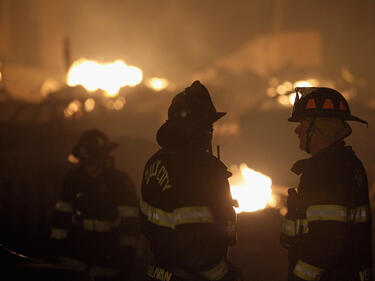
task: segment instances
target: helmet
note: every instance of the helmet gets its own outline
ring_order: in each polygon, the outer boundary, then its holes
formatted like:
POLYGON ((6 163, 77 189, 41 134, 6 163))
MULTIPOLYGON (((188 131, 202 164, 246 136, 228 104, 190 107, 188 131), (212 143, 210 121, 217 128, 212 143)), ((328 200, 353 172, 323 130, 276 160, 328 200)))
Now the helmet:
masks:
POLYGON ((217 112, 213 104, 208 91, 199 81, 194 81, 191 86, 187 88, 182 92, 178 94, 174 97, 170 106, 168 110, 168 121, 177 122, 189 123, 193 123, 199 125, 210 125, 226 114, 225 112, 217 112))
POLYGON ((356 121, 367 124, 367 121, 361 119, 352 115, 351 114, 348 103, 342 95, 337 91, 333 89, 324 87, 295 87, 296 97, 291 117, 287 121, 294 122, 298 122, 304 118, 315 117, 330 117, 350 121, 356 121))
POLYGON ((83 132, 80 136, 78 142, 74 148, 73 147, 72 153, 76 158, 81 159, 86 159, 103 156, 107 155, 110 152, 118 146, 118 143, 110 142, 105 134, 99 130, 95 129, 91 129, 83 132))

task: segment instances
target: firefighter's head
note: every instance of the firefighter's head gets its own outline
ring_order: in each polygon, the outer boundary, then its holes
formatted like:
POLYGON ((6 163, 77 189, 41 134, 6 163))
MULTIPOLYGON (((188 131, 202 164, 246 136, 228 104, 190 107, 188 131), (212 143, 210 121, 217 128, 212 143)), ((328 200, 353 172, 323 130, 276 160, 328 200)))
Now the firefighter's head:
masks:
POLYGON ((205 86, 198 81, 194 81, 191 86, 187 88, 182 92, 178 94, 174 97, 168 110, 168 119, 164 125, 159 130, 157 137, 158 142, 161 146, 170 145, 181 145, 192 144, 207 148, 211 141, 213 132, 213 123, 225 115, 225 112, 217 112, 215 107, 213 104, 208 91, 205 86))
POLYGON ((300 141, 300 148, 308 153, 313 154, 319 151, 324 147, 341 140, 350 135, 352 131, 350 125, 345 121, 356 121, 367 124, 367 122, 351 114, 348 103, 342 95, 337 91, 333 89, 321 87, 301 87, 296 89, 296 98, 293 109, 292 115, 288 120, 291 122, 300 122, 295 131, 298 136, 300 141))
POLYGON ((83 132, 80 136, 78 142, 73 149, 72 153, 75 157, 79 159, 82 164, 89 170, 96 170, 101 168, 105 165, 109 165, 112 160, 110 154, 118 145, 117 143, 111 142, 105 134, 99 130, 95 129, 91 129, 83 132))

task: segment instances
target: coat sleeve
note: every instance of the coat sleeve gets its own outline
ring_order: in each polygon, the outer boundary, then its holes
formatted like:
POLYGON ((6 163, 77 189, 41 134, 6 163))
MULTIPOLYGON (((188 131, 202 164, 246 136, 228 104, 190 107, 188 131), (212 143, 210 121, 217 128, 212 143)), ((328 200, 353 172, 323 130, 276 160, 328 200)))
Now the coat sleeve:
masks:
POLYGON ((137 248, 139 244, 140 225, 139 222, 139 206, 134 184, 128 176, 124 173, 120 176, 118 188, 119 187, 117 208, 116 231, 117 231, 119 255, 118 260, 121 260, 121 263, 128 266, 134 264, 137 248))
MULTIPOLYGON (((353 264, 344 267, 345 259, 349 260, 353 260, 353 248, 357 247, 352 245, 355 241, 352 232, 354 228, 359 226, 355 213, 362 214, 363 202, 359 200, 356 182, 359 180, 355 178, 356 169, 349 164, 347 167, 338 165, 335 167, 328 168, 324 166, 309 173, 303 174, 300 181, 302 206, 299 207, 303 214, 301 221, 305 222, 296 250, 296 257, 293 272, 294 280, 313 280, 319 276, 326 274, 328 270, 333 271, 336 267, 349 273, 356 271, 360 272, 360 268, 352 268, 353 264)), ((365 177, 365 173, 361 176, 365 177)))
POLYGON ((73 250, 73 242, 72 238, 73 224, 73 202, 75 194, 73 188, 73 177, 70 173, 66 175, 63 184, 62 192, 59 199, 56 203, 54 208, 54 212, 50 236, 51 245, 53 253, 54 258, 58 258, 72 256, 73 250))

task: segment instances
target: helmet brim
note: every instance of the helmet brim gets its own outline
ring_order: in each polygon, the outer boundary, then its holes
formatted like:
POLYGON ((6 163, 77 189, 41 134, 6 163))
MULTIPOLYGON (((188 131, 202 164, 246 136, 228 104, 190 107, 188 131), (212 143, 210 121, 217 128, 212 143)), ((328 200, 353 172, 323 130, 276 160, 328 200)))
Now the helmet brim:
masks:
POLYGON ((323 117, 329 117, 342 119, 346 121, 354 121, 362 123, 368 125, 368 122, 355 116, 351 115, 346 116, 342 117, 333 116, 327 115, 326 116, 322 115, 316 115, 312 114, 310 115, 306 115, 297 117, 295 116, 289 117, 288 120, 290 122, 298 122, 306 118, 323 117))
POLYGON ((227 112, 216 112, 213 118, 211 123, 214 123, 215 122, 227 114, 227 112))

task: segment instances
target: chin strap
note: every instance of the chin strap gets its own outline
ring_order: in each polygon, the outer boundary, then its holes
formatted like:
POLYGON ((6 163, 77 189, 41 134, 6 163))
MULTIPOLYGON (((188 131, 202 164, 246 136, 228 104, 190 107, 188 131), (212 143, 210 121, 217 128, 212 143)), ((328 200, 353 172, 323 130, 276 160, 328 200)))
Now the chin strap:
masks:
POLYGON ((311 140, 313 133, 313 129, 316 118, 315 116, 310 123, 309 127, 306 132, 307 139, 306 140, 306 152, 310 153, 310 148, 311 140))

